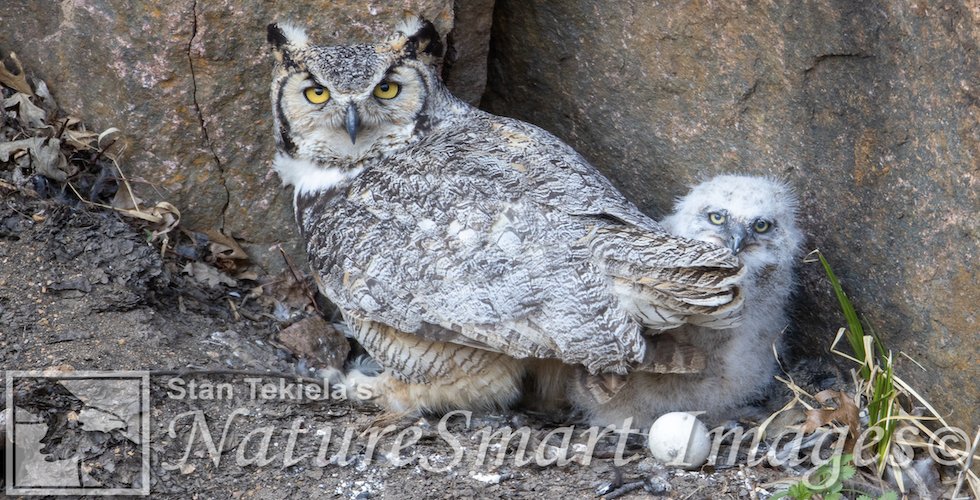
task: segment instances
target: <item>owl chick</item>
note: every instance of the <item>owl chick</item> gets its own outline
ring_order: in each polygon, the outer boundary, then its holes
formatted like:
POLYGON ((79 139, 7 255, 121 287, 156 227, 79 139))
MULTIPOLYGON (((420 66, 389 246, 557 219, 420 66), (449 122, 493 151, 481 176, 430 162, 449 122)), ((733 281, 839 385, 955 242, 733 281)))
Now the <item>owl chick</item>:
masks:
MULTIPOLYGON (((601 383, 634 369, 654 369, 668 344, 648 342, 643 329, 663 330, 687 323, 729 324, 737 318, 742 267, 727 249, 670 235, 630 203, 598 171, 558 138, 528 123, 487 114, 453 97, 438 79, 432 65, 443 49, 431 23, 414 18, 382 43, 323 47, 313 44, 301 28, 270 24, 267 35, 276 59, 271 90, 277 149, 273 165, 283 182, 294 186, 295 215, 321 292, 339 308, 357 340, 386 369, 380 376, 349 380, 380 396, 379 402, 394 411, 438 410, 506 406, 518 397, 527 359, 551 359, 582 368, 600 389, 614 394, 616 385, 601 383)), ((672 357, 684 364, 684 349, 672 357)))
POLYGON ((745 266, 746 276, 741 284, 744 300, 741 323, 736 328, 712 329, 691 325, 682 326, 670 333, 692 344, 705 355, 705 369, 699 373, 673 374, 632 373, 617 394, 604 404, 599 404, 581 388, 571 391, 573 402, 590 416, 593 423, 601 425, 622 424, 626 418, 633 417, 634 424, 647 427, 661 414, 672 411, 704 411, 708 420, 724 419, 729 411, 759 396, 773 378, 776 367, 773 346, 788 322, 786 309, 794 283, 794 266, 800 257, 803 237, 797 225, 797 199, 789 185, 769 178, 722 175, 694 187, 689 194, 679 200, 672 215, 663 220, 663 226, 673 234, 712 243, 731 250, 745 266))

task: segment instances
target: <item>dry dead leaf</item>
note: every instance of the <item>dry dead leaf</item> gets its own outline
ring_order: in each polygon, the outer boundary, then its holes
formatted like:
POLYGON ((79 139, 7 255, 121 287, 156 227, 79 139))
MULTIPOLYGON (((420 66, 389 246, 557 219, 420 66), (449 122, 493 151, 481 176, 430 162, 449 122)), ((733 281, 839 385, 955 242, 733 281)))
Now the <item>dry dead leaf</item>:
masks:
POLYGON ((0 83, 19 92, 33 96, 34 94, 26 80, 26 75, 19 59, 15 53, 11 51, 10 57, 19 73, 15 75, 9 72, 4 65, 0 62, 0 83))
POLYGON ((152 243, 161 240, 160 255, 162 259, 170 245, 169 233, 179 224, 180 218, 180 212, 175 206, 167 202, 160 202, 149 211, 149 216, 156 218, 158 220, 152 224, 149 241, 152 243))
POLYGON ((82 131, 85 131, 83 122, 80 118, 73 116, 68 116, 65 120, 65 124, 64 126, 66 130, 70 130, 74 127, 78 126, 82 126, 82 131))
POLYGON ((0 180, 0 188, 13 191, 19 191, 19 188, 16 186, 8 183, 4 181, 0 180))
POLYGON ((65 132, 65 141, 74 148, 81 150, 92 149, 91 143, 99 136, 94 132, 83 130, 71 130, 69 127, 73 126, 70 119, 65 132))
POLYGON ((48 116, 52 116, 59 108, 57 103, 50 92, 46 84, 43 80, 33 79, 35 86, 35 94, 38 99, 39 103, 48 116))
POLYGON ((151 211, 151 215, 159 217, 160 221, 154 224, 155 228, 151 230, 150 239, 151 243, 161 239, 161 260, 164 256, 166 251, 170 245, 170 242, 168 233, 178 226, 180 218, 180 212, 175 206, 167 202, 159 202, 151 211))
POLYGON ((115 160, 120 158, 125 150, 128 149, 128 137, 115 127, 110 127, 98 135, 97 146, 105 157, 115 160))
POLYGON ((5 162, 9 161, 11 156, 21 151, 29 152, 31 156, 33 165, 37 173, 54 180, 64 183, 74 170, 67 162, 60 150, 61 142, 57 139, 47 139, 40 137, 34 138, 26 139, 4 143, 0 143, 0 160, 5 162))
POLYGON ((53 180, 60 182, 66 182, 69 177, 74 174, 77 169, 68 164, 67 160, 61 152, 61 141, 58 139, 50 139, 41 141, 40 146, 31 150, 35 162, 34 164, 36 173, 53 180))
POLYGON ((27 129, 38 129, 47 127, 46 120, 47 112, 34 104, 31 100, 31 96, 25 93, 19 92, 8 98, 3 100, 3 109, 10 109, 17 107, 17 116, 21 126, 27 129))
POLYGON ((92 142, 96 140, 99 134, 86 129, 83 122, 78 118, 73 116, 70 116, 58 122, 63 124, 58 126, 63 129, 63 134, 60 138, 66 143, 77 150, 88 150, 93 149, 92 142))
MULTIPOLYGON (((28 151, 24 151, 15 155, 16 161, 13 171, 12 179, 13 183, 22 193, 31 188, 27 187, 32 184, 33 174, 30 170, 31 166, 31 156, 28 151)), ((39 195, 35 192, 32 196, 36 198, 39 195)))
POLYGON ((109 208, 113 208, 123 215, 141 219, 156 224, 164 224, 160 227, 167 227, 165 233, 173 229, 179 221, 179 211, 171 204, 167 202, 159 202, 154 208, 149 210, 139 207, 132 209, 120 209, 103 205, 97 205, 109 208))
POLYGON ((838 401, 837 407, 832 409, 820 408, 807 411, 808 417, 802 428, 803 432, 808 434, 817 428, 835 421, 848 427, 850 433, 857 434, 860 425, 859 410, 852 399, 842 392, 831 390, 824 390, 814 396, 820 404, 827 406, 829 402, 838 401))
POLYGON ((239 280, 244 280, 257 281, 259 277, 259 273, 252 271, 244 271, 238 274, 234 277, 239 280))
POLYGON ((10 156, 15 153, 22 151, 28 151, 34 148, 40 147, 41 142, 45 139, 38 137, 7 142, 0 142, 0 160, 6 162, 10 161, 10 156))
POLYGON ((233 237, 224 234, 214 229, 210 229, 203 232, 208 236, 211 241, 210 249, 212 253, 217 259, 234 260, 241 260, 248 259, 247 253, 242 250, 233 237))
POLYGON ((168 233, 178 226, 180 219, 180 212, 175 206, 168 202, 160 202, 150 210, 151 215, 159 217, 160 222, 156 223, 156 227, 152 231, 153 240, 159 235, 168 233))
POLYGON ((191 278, 200 283, 208 285, 209 288, 215 288, 220 284, 225 284, 232 287, 237 286, 237 281, 222 273, 217 269, 207 264, 198 262, 189 262, 182 270, 183 274, 188 274, 191 278))
POLYGON ((852 399, 842 392, 831 390, 825 390, 817 393, 814 397, 820 404, 826 406, 834 400, 838 402, 836 408, 817 408, 807 411, 807 418, 801 428, 803 434, 808 434, 823 426, 835 421, 847 427, 848 435, 844 445, 846 454, 853 450, 855 439, 860 433, 860 425, 859 410, 852 399))

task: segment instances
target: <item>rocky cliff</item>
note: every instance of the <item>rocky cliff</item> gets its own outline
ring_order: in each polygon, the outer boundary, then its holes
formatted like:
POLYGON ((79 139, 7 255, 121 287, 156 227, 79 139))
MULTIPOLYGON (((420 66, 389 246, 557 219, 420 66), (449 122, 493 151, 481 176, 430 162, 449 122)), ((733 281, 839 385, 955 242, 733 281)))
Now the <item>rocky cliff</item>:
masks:
MULTIPOLYGON (((275 242, 297 245, 286 192, 268 166, 273 151, 268 93, 270 62, 264 39, 269 21, 290 21, 306 26, 324 41, 353 42, 382 37, 406 9, 423 13, 449 38, 450 50, 443 74, 455 92, 493 112, 528 120, 564 138, 611 178, 628 197, 653 216, 665 215, 673 200, 700 178, 721 172, 774 175, 787 179, 800 192, 809 247, 824 250, 860 311, 895 353, 904 352, 925 368, 897 356, 897 370, 955 422, 970 430, 980 423, 980 379, 978 334, 980 185, 980 68, 978 62, 980 3, 955 1, 823 0, 793 2, 601 1, 486 0, 479 2, 411 0, 401 3, 323 1, 107 0, 103 2, 19 2, 3 7, 0 52, 16 51, 32 75, 46 81, 64 110, 100 130, 114 126, 126 132, 128 147, 121 163, 128 174, 150 182, 141 187, 144 198, 169 201, 181 208, 186 228, 230 230, 259 264, 275 268, 279 258, 268 250, 275 242)), ((818 265, 803 264, 801 307, 794 335, 801 350, 824 355, 843 318, 818 265)))

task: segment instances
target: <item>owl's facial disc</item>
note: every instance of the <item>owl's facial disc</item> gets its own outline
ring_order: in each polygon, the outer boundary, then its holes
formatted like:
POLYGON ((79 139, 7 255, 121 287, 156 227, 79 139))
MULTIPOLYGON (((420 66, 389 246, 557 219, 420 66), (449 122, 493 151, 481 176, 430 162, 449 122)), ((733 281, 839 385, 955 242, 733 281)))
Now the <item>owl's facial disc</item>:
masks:
POLYGON ((762 219, 754 219, 751 223, 731 215, 724 209, 706 211, 704 218, 710 223, 706 240, 730 249, 734 255, 737 255, 756 242, 755 236, 769 231, 772 226, 769 222, 762 219))
MULTIPOLYGON (((294 158, 309 158, 321 164, 349 166, 392 151, 407 144, 419 134, 418 125, 431 123, 429 116, 422 112, 428 101, 429 70, 416 60, 408 58, 386 46, 295 47, 287 44, 278 49, 282 58, 274 87, 276 115, 279 121, 277 142, 286 154, 294 158)), ((279 30, 274 32, 274 44, 280 41, 279 30)))
MULTIPOLYGON (((348 105, 345 121, 345 126, 353 144, 356 144, 356 139, 357 133, 361 130, 362 124, 359 111, 353 101, 348 105)), ((372 95, 380 101, 385 101, 395 99, 401 92, 402 86, 398 83, 391 81, 384 81, 374 87, 372 95)))
POLYGON ((716 224, 716 218, 712 218, 713 213, 709 215, 709 221, 717 226, 718 238, 722 244, 731 250, 733 254, 737 255, 753 245, 760 242, 757 237, 767 234, 774 228, 774 224, 767 220, 761 218, 748 221, 726 216, 723 224, 716 224))

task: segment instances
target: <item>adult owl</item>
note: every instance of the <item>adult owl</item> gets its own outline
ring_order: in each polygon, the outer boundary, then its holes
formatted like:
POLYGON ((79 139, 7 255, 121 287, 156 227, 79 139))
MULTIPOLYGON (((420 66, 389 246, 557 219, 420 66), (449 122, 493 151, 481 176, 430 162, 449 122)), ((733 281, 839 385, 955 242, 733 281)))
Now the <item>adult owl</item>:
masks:
POLYGON ((635 425, 648 426, 661 414, 672 411, 704 411, 709 421, 726 420, 737 407, 758 397, 772 380, 777 367, 773 347, 788 322, 787 307, 795 280, 795 265, 801 254, 803 238, 797 223, 797 199, 792 189, 786 184, 769 178, 722 175, 696 186, 676 204, 674 212, 661 222, 672 234, 712 243, 731 250, 744 265, 746 274, 740 285, 744 298, 740 324, 732 328, 712 329, 691 325, 683 326, 671 333, 689 342, 705 356, 705 369, 697 373, 671 374, 631 373, 618 392, 607 402, 600 403, 584 388, 571 391, 573 400, 580 409, 584 409, 594 424, 621 424, 631 416, 635 425))
POLYGON ((643 214, 571 148, 544 130, 520 121, 487 114, 453 97, 438 79, 432 65, 443 49, 431 23, 413 18, 380 44, 315 46, 301 28, 271 24, 267 34, 276 60, 271 91, 277 149, 273 166, 285 183, 294 185, 295 213, 320 290, 339 308, 358 341, 386 368, 380 376, 357 379, 381 396, 380 403, 395 411, 506 406, 518 396, 527 360, 552 359, 582 368, 601 391, 616 392, 616 377, 635 369, 658 369, 665 357, 682 365, 691 363, 689 348, 646 336, 686 323, 728 325, 737 315, 741 266, 728 249, 669 235, 654 221, 643 214))

